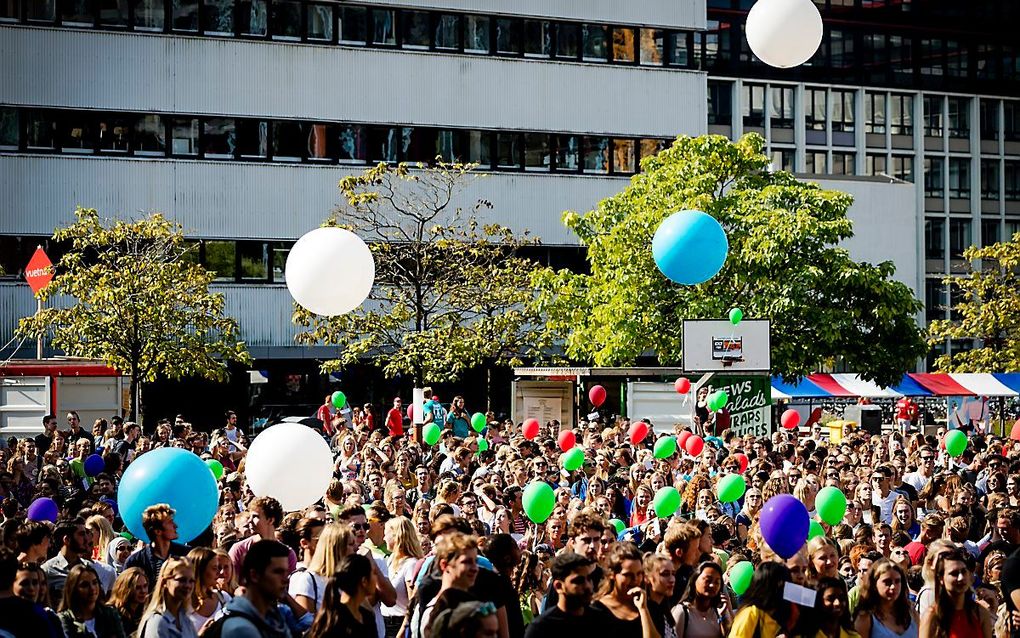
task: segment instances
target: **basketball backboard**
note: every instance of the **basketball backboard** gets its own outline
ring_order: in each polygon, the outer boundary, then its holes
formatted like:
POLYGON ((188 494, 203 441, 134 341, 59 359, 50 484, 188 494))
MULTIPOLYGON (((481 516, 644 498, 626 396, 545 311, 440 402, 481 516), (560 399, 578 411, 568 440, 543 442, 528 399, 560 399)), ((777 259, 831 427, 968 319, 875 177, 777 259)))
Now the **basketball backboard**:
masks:
POLYGON ((770 324, 768 320, 744 320, 735 326, 728 320, 685 320, 683 324, 683 359, 682 366, 685 371, 696 372, 722 371, 729 372, 770 372, 771 367, 770 348, 770 324))

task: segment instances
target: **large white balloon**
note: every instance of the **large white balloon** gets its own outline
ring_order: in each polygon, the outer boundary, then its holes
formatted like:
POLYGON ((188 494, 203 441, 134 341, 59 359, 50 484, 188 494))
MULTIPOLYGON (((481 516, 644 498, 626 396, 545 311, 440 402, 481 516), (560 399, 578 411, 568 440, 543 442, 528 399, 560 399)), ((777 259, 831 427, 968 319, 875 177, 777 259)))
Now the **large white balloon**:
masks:
POLYGON ((341 315, 357 308, 368 296, 374 283, 375 265, 370 249, 362 239, 348 230, 332 227, 323 227, 308 232, 295 243, 288 256, 285 269, 287 287, 296 302, 313 313, 325 316, 341 315))
POLYGON ((332 479, 333 471, 333 458, 328 444, 315 430, 298 423, 281 423, 272 426, 260 433, 250 445, 246 460, 245 474, 249 485, 256 496, 269 496, 278 500, 285 511, 296 511, 309 506, 322 498, 332 479))
POLYGON ((823 37, 823 22, 816 5, 810 0, 758 0, 747 16, 745 27, 745 35, 752 52, 762 61, 773 67, 786 68, 798 66, 809 60, 817 50, 823 37))

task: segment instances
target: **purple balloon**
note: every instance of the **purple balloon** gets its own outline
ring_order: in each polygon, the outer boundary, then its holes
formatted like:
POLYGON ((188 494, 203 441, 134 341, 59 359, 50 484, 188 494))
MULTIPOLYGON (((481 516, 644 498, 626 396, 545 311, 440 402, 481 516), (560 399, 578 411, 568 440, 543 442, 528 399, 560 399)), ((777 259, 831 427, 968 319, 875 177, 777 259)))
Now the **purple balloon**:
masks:
POLYGON ((103 497, 99 499, 101 502, 109 505, 113 508, 115 515, 119 515, 119 508, 117 503, 114 499, 107 497, 103 497))
POLYGON ((804 504, 792 495, 786 494, 780 494, 769 500, 764 506, 760 514, 760 527, 764 540, 773 551, 782 558, 787 559, 796 554, 806 544, 810 523, 809 514, 804 504))
POLYGON ((58 517, 58 507, 55 501, 46 497, 41 497, 34 500, 28 508, 27 513, 28 520, 37 521, 45 521, 56 522, 58 517))
POLYGON ((83 464, 84 470, 87 476, 95 476, 102 472, 105 468, 105 463, 102 457, 97 454, 92 454, 85 459, 83 464))

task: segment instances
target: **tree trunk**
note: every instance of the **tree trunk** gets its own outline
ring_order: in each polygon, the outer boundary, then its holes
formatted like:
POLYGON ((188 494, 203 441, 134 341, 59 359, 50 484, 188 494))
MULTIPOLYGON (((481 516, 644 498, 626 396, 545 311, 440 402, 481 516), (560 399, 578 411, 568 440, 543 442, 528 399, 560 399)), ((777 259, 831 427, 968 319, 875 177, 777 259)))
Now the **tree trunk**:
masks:
POLYGON ((137 404, 136 408, 137 412, 137 421, 142 428, 143 433, 144 429, 143 423, 144 419, 143 390, 143 384, 140 380, 137 385, 137 404))
POLYGON ((486 364, 486 412, 491 411, 492 380, 491 366, 486 364))
POLYGON ((136 371, 132 370, 130 380, 130 388, 129 409, 128 420, 138 422, 137 416, 138 404, 138 377, 136 371))

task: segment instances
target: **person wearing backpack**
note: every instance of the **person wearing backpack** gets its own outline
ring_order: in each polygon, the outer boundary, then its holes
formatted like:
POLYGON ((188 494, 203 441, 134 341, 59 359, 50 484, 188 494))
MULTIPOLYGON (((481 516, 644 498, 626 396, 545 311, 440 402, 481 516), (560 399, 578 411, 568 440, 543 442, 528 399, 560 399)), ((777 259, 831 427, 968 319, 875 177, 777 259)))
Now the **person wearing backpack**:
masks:
POLYGON ((245 594, 232 599, 226 606, 223 616, 216 620, 203 634, 203 638, 291 638, 291 633, 278 608, 277 602, 283 597, 287 589, 289 570, 288 562, 291 550, 280 542, 269 540, 260 540, 251 545, 243 560, 241 578, 245 588, 245 594))
POLYGON ((299 568, 291 576, 288 588, 289 592, 305 611, 316 614, 321 607, 328 579, 335 573, 342 559, 356 551, 354 534, 349 526, 337 522, 325 525, 316 545, 313 555, 308 564, 299 568))

